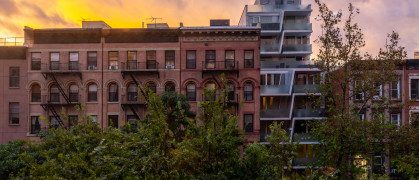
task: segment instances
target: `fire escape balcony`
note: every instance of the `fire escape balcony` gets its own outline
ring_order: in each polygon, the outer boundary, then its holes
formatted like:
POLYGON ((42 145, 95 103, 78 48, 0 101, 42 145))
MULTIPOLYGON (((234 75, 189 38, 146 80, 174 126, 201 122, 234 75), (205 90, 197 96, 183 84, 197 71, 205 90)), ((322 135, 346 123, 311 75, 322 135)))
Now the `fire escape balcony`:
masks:
POLYGON ((79 75, 81 79, 81 73, 80 69, 79 62, 60 63, 58 62, 51 62, 49 63, 42 63, 41 66, 41 73, 43 74, 44 78, 47 78, 48 75, 63 74, 70 74, 79 75))
POLYGON ((135 75, 142 75, 157 74, 159 77, 159 64, 157 61, 153 60, 148 60, 145 62, 141 62, 133 61, 123 62, 122 61, 121 66, 122 64, 121 71, 124 78, 126 74, 135 75))
MULTIPOLYGON (((227 105, 230 106, 234 106, 239 107, 237 106, 240 102, 239 94, 232 91, 227 93, 227 105)), ((213 101, 217 101, 217 98, 219 98, 221 94, 217 93, 214 94, 210 95, 208 95, 202 94, 201 99, 202 102, 213 101)))
POLYGON ((202 76, 206 73, 216 74, 217 73, 230 73, 237 74, 237 78, 239 74, 239 62, 238 62, 234 60, 226 60, 224 61, 203 61, 202 64, 202 76))
POLYGON ((135 107, 142 106, 146 106, 147 104, 147 102, 137 93, 129 93, 126 95, 121 95, 121 106, 124 111, 127 108, 129 108, 139 121, 140 117, 138 112, 137 112, 135 107))

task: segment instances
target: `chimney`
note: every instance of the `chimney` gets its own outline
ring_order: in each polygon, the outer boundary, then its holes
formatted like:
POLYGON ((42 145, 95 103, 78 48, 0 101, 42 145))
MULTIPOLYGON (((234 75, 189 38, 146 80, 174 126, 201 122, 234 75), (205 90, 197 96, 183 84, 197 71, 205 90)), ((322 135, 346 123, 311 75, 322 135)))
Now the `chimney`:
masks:
POLYGON ((183 22, 180 22, 179 27, 184 27, 183 22))

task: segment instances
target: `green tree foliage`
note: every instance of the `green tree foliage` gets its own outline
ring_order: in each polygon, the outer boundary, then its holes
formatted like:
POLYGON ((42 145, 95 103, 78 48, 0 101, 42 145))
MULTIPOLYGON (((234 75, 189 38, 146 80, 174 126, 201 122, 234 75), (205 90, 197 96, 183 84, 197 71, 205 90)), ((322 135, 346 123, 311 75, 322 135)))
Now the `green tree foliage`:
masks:
POLYGON ((19 141, 14 141, 10 142, 7 144, 1 144, 0 147, 0 177, 7 178, 9 178, 18 173, 20 169, 24 167, 24 164, 20 161, 19 156, 19 154, 23 153, 25 150, 25 146, 26 142, 21 140, 17 140, 19 141))
MULTIPOLYGON (((406 132, 399 129, 407 128, 392 125, 387 114, 393 109, 401 109, 406 105, 387 97, 388 92, 384 89, 401 76, 398 69, 406 55, 405 48, 399 45, 399 35, 395 32, 388 34, 386 47, 380 50, 378 55, 374 57, 368 53, 362 54, 360 50, 365 46, 364 35, 354 19, 359 12, 351 3, 348 7, 348 14, 344 16, 342 11, 332 11, 327 5, 316 0, 316 3, 319 7, 319 14, 316 19, 320 22, 322 33, 315 42, 319 44, 320 49, 317 58, 316 65, 323 73, 319 80, 323 84, 319 85, 319 90, 324 98, 316 103, 325 104, 328 117, 323 121, 313 121, 312 133, 319 141, 321 145, 316 148, 319 160, 317 166, 324 167, 330 167, 334 169, 333 173, 338 179, 355 178, 358 174, 365 173, 366 167, 373 168, 373 157, 379 155, 383 158, 384 172, 390 174, 390 166, 384 163, 385 157, 396 157, 395 152, 399 151, 397 146, 400 136, 409 136, 409 134, 400 134, 406 132), (365 109, 372 109, 372 114, 365 114, 365 109), (360 163, 360 159, 368 161, 367 165, 360 163), (360 119, 360 114, 364 114, 364 120, 360 119)), ((402 142, 411 145, 416 141, 402 142)))

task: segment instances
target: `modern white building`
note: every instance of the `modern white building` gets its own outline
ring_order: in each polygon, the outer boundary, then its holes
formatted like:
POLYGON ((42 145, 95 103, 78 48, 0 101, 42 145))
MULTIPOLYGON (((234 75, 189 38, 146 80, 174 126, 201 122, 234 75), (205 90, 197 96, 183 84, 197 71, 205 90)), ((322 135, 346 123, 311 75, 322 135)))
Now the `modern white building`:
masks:
POLYGON ((313 102, 313 95, 320 97, 320 93, 316 90, 317 78, 321 72, 318 69, 312 66, 313 62, 309 59, 312 53, 312 46, 310 42, 310 37, 312 33, 312 24, 310 23, 311 5, 303 5, 300 0, 256 0, 253 5, 246 5, 243 12, 238 26, 256 26, 261 28, 261 49, 260 56, 261 68, 260 101, 261 107, 260 114, 261 142, 266 143, 265 136, 269 134, 269 125, 276 121, 285 123, 283 129, 286 129, 293 141, 300 141, 297 158, 293 160, 293 169, 305 169, 308 163, 313 161, 312 145, 319 142, 309 137, 308 121, 323 119, 325 116, 324 107, 316 107, 313 102))

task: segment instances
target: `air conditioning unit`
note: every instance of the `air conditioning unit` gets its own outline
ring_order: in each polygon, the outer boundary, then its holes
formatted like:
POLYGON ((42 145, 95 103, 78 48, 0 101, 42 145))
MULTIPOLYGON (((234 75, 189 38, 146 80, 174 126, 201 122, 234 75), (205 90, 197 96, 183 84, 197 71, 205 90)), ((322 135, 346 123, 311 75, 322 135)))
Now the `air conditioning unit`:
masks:
POLYGON ((173 65, 166 65, 165 68, 168 69, 174 69, 176 67, 173 65))
POLYGON ((373 95, 373 100, 381 100, 381 96, 376 96, 378 95, 374 96, 373 95))
POLYGON ((97 66, 88 66, 88 70, 97 70, 97 66))
POLYGON ((118 66, 109 66, 109 69, 112 70, 118 70, 118 66))

